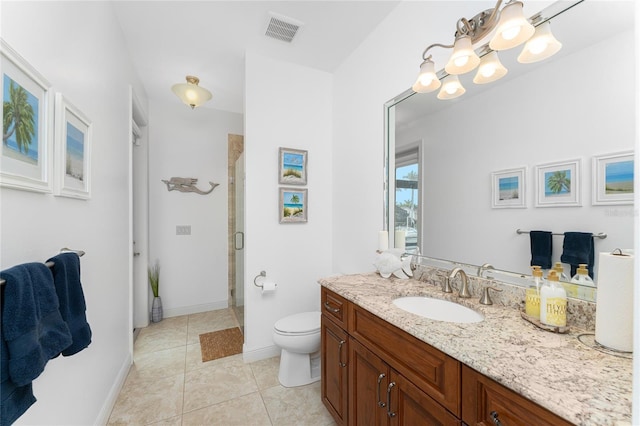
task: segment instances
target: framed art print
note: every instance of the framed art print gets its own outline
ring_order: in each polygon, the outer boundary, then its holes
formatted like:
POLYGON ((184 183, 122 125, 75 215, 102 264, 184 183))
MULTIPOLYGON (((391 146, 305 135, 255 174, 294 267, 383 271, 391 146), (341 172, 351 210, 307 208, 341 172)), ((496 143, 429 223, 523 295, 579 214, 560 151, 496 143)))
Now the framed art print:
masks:
POLYGON ((0 185, 16 189, 39 192, 51 192, 52 138, 52 99, 50 99, 50 85, 47 80, 4 41, 0 39, 0 68, 2 72, 0 83, 3 95, 3 139, 0 156, 0 185))
POLYGON ((279 184, 296 185, 307 185, 307 151, 287 148, 279 148, 279 184))
POLYGON ((491 173, 492 179, 492 208, 526 208, 526 198, 525 183, 526 167, 504 170, 491 173))
POLYGON ((634 188, 634 153, 632 151, 618 153, 593 157, 592 170, 592 205, 633 204, 634 188))
POLYGON ((83 199, 90 199, 91 191, 91 147, 92 125, 90 120, 61 94, 57 92, 55 106, 56 125, 55 140, 55 152, 56 156, 55 171, 55 186, 54 191, 55 195, 83 199))
POLYGON ((581 206, 580 195, 580 169, 581 161, 577 159, 575 160, 549 163, 536 166, 536 174, 537 178, 536 187, 536 207, 554 207, 577 206, 581 206))
POLYGON ((287 188, 280 188, 279 207, 279 211, 280 223, 307 223, 308 205, 307 189, 287 188))

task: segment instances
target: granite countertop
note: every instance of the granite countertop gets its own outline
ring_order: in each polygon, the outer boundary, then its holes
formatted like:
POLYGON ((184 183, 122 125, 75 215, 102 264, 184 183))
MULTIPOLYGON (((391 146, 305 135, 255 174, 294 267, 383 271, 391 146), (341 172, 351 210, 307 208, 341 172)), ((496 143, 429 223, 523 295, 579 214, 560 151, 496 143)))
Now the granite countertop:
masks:
POLYGON ((320 284, 463 363, 573 423, 580 425, 618 425, 631 424, 632 387, 632 360, 608 354, 586 346, 576 338, 585 331, 571 327, 569 334, 557 334, 542 330, 522 319, 517 309, 495 305, 486 306, 479 304, 479 294, 469 299, 460 299, 453 295, 443 293, 440 287, 418 280, 385 279, 374 273, 337 276, 320 279, 320 284), (419 295, 455 301, 484 314, 485 320, 478 323, 463 324, 435 321, 403 311, 391 303, 397 297, 419 295))

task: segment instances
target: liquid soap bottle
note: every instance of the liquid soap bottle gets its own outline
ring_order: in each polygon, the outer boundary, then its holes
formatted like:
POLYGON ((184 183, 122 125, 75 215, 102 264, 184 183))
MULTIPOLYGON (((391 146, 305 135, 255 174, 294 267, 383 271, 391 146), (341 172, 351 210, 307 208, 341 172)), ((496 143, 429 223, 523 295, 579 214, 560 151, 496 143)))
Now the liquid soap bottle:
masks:
POLYGON ((588 264, 580 264, 576 271, 576 274, 572 277, 571 282, 573 284, 577 284, 576 288, 578 293, 581 298, 588 300, 594 300, 595 290, 594 292, 595 284, 591 278, 588 273, 588 264))
POLYGON ((569 277, 564 273, 564 268, 562 264, 562 262, 555 262, 553 269, 554 270, 556 271, 558 275, 559 281, 564 281, 568 282, 569 281, 569 277))
POLYGON ((541 323, 552 326, 557 326, 562 327, 566 326, 566 319, 567 297, 565 290, 558 280, 558 276, 556 270, 551 270, 548 275, 546 282, 540 290, 540 300, 541 306, 540 319, 541 323))
POLYGON ((533 282, 526 291, 525 304, 525 313, 529 316, 536 319, 540 319, 541 310, 540 309, 540 291, 544 281, 542 271, 540 266, 532 266, 533 282))
POLYGON ((579 293, 578 287, 574 284, 570 283, 569 277, 564 273, 564 269, 562 263, 563 262, 556 262, 553 268, 557 273, 561 284, 565 289, 567 296, 572 297, 578 297, 578 291, 579 293))

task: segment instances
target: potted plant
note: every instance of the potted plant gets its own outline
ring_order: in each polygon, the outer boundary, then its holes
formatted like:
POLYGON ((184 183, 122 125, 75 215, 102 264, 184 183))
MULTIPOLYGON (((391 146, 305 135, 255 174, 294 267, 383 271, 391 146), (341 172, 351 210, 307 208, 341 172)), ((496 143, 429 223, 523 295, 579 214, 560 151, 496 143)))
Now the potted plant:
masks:
POLYGON ((148 267, 148 276, 150 285, 154 296, 152 305, 151 316, 151 322, 160 322, 163 318, 163 314, 162 303, 161 299, 159 295, 159 282, 160 268, 159 263, 156 259, 155 265, 148 267))

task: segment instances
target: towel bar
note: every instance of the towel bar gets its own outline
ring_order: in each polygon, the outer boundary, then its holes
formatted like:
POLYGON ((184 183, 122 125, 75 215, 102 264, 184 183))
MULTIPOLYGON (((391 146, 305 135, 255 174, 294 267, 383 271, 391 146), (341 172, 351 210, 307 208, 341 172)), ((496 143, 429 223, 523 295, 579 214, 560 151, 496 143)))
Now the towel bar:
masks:
MULTIPOLYGON (((80 250, 73 250, 66 248, 62 248, 59 253, 69 252, 73 252, 77 253, 79 257, 82 257, 85 253, 84 251, 80 250)), ((44 264, 49 268, 51 268, 56 264, 52 261, 49 261, 44 264)), ((6 280, 2 279, 0 279, 0 286, 4 286, 6 284, 6 280)))
MULTIPOLYGON (((604 239, 607 238, 607 235, 608 234, 600 232, 602 233, 593 234, 593 237, 596 238, 604 239)), ((531 232, 529 231, 524 231, 520 229, 517 229, 516 232, 518 234, 528 234, 531 232)), ((552 235, 557 236, 564 236, 564 233, 552 233, 552 235)))

